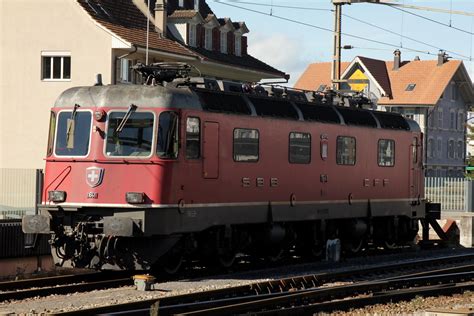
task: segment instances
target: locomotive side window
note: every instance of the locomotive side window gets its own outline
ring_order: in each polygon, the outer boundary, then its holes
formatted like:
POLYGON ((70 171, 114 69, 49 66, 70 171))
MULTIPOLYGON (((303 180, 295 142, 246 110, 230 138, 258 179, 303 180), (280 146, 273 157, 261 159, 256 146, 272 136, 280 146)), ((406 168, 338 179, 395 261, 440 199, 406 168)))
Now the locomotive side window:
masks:
POLYGON ((154 117, 153 113, 147 112, 134 112, 123 122, 127 112, 111 112, 108 116, 108 124, 106 150, 107 156, 125 156, 129 157, 150 156, 151 152, 153 133, 154 117), (120 124, 124 127, 119 128, 120 124))
POLYGON ((89 150, 89 146, 91 130, 91 124, 92 114, 88 111, 63 111, 58 114, 55 153, 58 156, 87 156, 89 150))
POLYGON ((255 129, 247 129, 235 128, 233 135, 233 155, 234 161, 239 162, 254 162, 258 161, 259 157, 259 131, 255 129))
POLYGON ((157 149, 157 153, 160 158, 171 159, 176 159, 178 156, 179 145, 178 132, 178 123, 179 117, 177 113, 172 111, 167 111, 161 113, 159 117, 158 138, 157 149))
POLYGON ((306 164, 310 163, 311 159, 311 134, 305 133, 291 132, 289 135, 289 162, 291 163, 306 164))
POLYGON ((355 165, 356 157, 356 139, 353 137, 341 136, 337 136, 336 155, 336 160, 337 164, 342 165, 355 165))
POLYGON ((47 155, 48 157, 52 155, 53 151, 54 138, 54 134, 56 127, 56 114, 55 112, 51 112, 49 129, 48 144, 47 151, 47 155))
POLYGON ((196 159, 200 158, 200 119, 196 117, 188 117, 186 123, 186 159, 196 159))
POLYGON ((390 167, 394 166, 395 162, 395 143, 393 140, 381 139, 378 142, 378 164, 379 166, 390 167))

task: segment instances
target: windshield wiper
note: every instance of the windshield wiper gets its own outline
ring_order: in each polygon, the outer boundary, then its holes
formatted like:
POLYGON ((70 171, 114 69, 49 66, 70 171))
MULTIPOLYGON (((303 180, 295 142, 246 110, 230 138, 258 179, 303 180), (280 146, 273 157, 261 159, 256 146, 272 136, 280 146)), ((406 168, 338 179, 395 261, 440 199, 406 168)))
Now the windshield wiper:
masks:
POLYGON ((126 123, 133 112, 136 111, 137 107, 136 105, 132 104, 131 104, 128 109, 126 113, 120 123, 119 123, 114 131, 114 135, 118 135, 123 129, 126 123))
POLYGON ((66 145, 67 149, 73 149, 74 147, 74 139, 75 123, 75 119, 77 114, 77 110, 80 106, 81 105, 75 104, 71 116, 67 121, 67 122, 66 145))

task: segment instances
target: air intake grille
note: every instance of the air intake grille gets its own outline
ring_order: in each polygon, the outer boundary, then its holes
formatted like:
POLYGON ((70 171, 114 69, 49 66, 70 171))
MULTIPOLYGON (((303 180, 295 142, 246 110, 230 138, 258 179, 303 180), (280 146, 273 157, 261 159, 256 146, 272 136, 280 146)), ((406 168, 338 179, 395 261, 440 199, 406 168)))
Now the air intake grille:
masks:
POLYGON ((340 123, 340 119, 338 115, 332 106, 326 106, 316 105, 309 103, 296 102, 296 104, 301 111, 305 120, 308 121, 316 121, 325 122, 340 123))
POLYGON ((352 125, 367 126, 376 128, 377 124, 375 120, 369 111, 365 110, 347 108, 341 107, 337 107, 337 109, 342 116, 343 116, 344 120, 347 125, 352 125))
POLYGON ((276 117, 298 119, 298 113, 289 101, 282 99, 270 98, 251 96, 247 96, 254 106, 256 110, 257 115, 261 116, 276 117))
POLYGON ((407 122, 401 115, 393 113, 377 112, 373 112, 373 113, 377 118, 379 121, 382 128, 393 129, 397 129, 410 130, 410 128, 407 122))
POLYGON ((251 111, 250 109, 241 95, 229 93, 213 91, 209 91, 196 89, 195 92, 200 97, 202 104, 203 109, 208 111, 221 112, 233 113, 250 115, 251 111))

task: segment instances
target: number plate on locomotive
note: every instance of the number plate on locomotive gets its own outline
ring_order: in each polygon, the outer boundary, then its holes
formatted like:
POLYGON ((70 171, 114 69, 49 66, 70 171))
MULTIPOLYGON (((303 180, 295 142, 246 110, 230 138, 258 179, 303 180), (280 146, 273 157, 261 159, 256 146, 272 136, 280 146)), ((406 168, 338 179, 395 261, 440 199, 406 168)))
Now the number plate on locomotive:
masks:
POLYGON ((98 192, 90 192, 87 194, 87 198, 90 199, 97 199, 98 197, 98 192))

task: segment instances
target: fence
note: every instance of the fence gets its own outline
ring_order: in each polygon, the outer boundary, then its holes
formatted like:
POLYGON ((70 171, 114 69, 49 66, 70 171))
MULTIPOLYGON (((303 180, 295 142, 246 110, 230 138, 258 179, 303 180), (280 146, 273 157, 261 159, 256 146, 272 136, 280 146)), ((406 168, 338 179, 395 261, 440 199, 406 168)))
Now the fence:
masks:
POLYGON ((20 218, 25 214, 31 214, 35 212, 35 207, 37 203, 37 198, 36 193, 40 175, 40 170, 34 169, 0 169, 0 219, 5 218, 20 218))
POLYGON ((468 210, 467 204, 470 198, 467 194, 471 194, 469 189, 467 188, 472 186, 472 180, 463 178, 452 178, 430 177, 425 177, 425 197, 432 202, 441 203, 441 211, 452 211, 463 212, 468 210))

